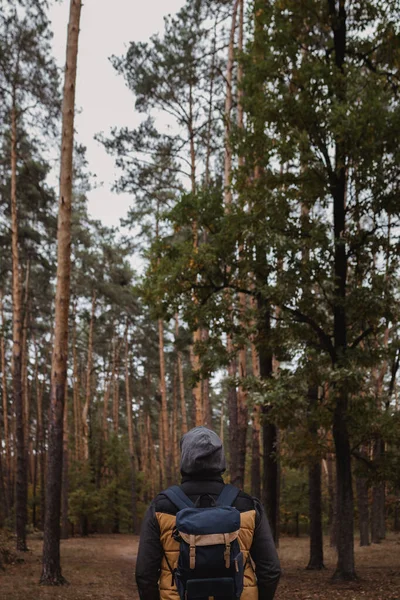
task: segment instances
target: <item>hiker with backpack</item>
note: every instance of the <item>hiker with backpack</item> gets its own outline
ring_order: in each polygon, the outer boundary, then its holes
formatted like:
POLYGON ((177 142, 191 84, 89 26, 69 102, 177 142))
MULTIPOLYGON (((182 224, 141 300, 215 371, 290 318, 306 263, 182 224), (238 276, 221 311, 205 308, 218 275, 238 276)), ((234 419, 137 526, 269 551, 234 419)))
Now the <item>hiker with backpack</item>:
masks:
POLYGON ((142 526, 136 568, 136 580, 141 600, 206 600, 211 596, 216 600, 240 598, 244 600, 273 600, 280 576, 280 565, 267 518, 259 500, 248 495, 232 485, 225 485, 222 478, 226 465, 222 441, 214 432, 204 427, 196 427, 183 436, 181 443, 181 485, 172 487, 162 492, 154 499, 146 513, 142 526))

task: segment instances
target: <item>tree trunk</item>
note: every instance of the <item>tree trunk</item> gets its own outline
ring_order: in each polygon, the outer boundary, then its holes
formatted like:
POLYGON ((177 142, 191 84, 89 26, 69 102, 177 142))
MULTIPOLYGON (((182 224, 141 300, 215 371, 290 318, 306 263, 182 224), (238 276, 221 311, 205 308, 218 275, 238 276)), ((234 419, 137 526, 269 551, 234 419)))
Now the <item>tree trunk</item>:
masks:
POLYGON ((192 394, 194 410, 194 421, 196 427, 204 425, 204 420, 202 396, 201 389, 202 389, 200 372, 201 366, 199 357, 196 349, 196 345, 201 342, 201 330, 199 329, 193 333, 193 343, 190 349, 190 357, 193 375, 197 378, 192 389, 192 394))
MULTIPOLYGON (((179 380, 180 400, 181 422, 181 434, 184 435, 188 430, 187 414, 185 396, 185 392, 184 379, 183 368, 182 353, 179 349, 177 352, 178 376, 179 380)), ((179 337, 179 325, 178 314, 175 317, 175 340, 177 341, 179 337)))
POLYGON ((260 445, 261 429, 260 424, 261 408, 259 405, 255 405, 253 409, 252 420, 252 451, 251 474, 251 495, 259 499, 261 496, 261 443, 260 445))
POLYGON ((11 471, 11 460, 10 443, 9 422, 8 397, 7 385, 6 364, 6 352, 4 326, 3 292, 0 289, 0 306, 1 328, 0 348, 1 358, 1 363, 2 381, 1 385, 2 393, 3 417, 4 436, 5 458, 5 473, 7 500, 8 506, 11 506, 12 502, 11 471))
POLYGON ((164 451, 164 447, 162 415, 160 413, 159 418, 158 426, 159 448, 159 472, 160 478, 159 485, 162 490, 166 481, 165 470, 165 465, 164 458, 165 454, 164 451))
MULTIPOLYGON (((228 374, 231 380, 228 392, 229 438, 229 453, 230 457, 229 468, 231 483, 239 487, 243 486, 245 451, 243 447, 243 437, 241 429, 243 418, 243 413, 239 418, 238 393, 234 381, 237 373, 237 363, 231 335, 227 333, 227 352, 229 356, 228 374)), ((231 115, 233 103, 233 75, 236 25, 239 0, 236 0, 233 4, 226 73, 225 109, 224 114, 225 120, 224 143, 224 203, 226 215, 231 212, 232 202, 232 195, 231 184, 232 174, 231 115)), ((230 293, 227 291, 227 300, 231 303, 230 293)))
POLYGON ((135 446, 134 442, 133 427, 132 402, 130 387, 129 366, 128 323, 127 323, 125 331, 125 381, 126 403, 127 422, 128 430, 129 453, 130 459, 131 481, 131 505, 132 515, 133 533, 138 533, 139 529, 138 521, 137 506, 136 472, 135 446))
POLYGON ((340 580, 352 580, 356 579, 354 558, 354 535, 353 502, 351 463, 351 454, 349 436, 347 426, 346 414, 347 410, 347 401, 342 397, 338 397, 334 417, 334 421, 333 432, 335 441, 336 451, 337 497, 337 539, 338 561, 335 574, 333 579, 340 580))
POLYGON ((73 358, 73 402, 74 424, 74 432, 75 442, 74 446, 75 452, 75 460, 78 461, 82 458, 81 446, 82 438, 82 425, 80 396, 79 383, 78 361, 77 354, 76 320, 76 303, 75 301, 73 313, 74 314, 73 329, 73 342, 72 346, 73 358))
POLYGON ((120 346, 119 344, 115 346, 114 354, 113 385, 113 430, 116 435, 118 435, 119 427, 119 360, 120 346))
POLYGON ((12 247, 12 288, 13 310, 13 349, 12 360, 13 394, 16 422, 16 457, 17 461, 16 482, 16 546, 18 551, 27 551, 26 540, 27 510, 27 467, 25 445, 25 436, 22 379, 22 339, 23 335, 22 310, 22 294, 20 276, 18 230, 17 183, 17 116, 16 99, 14 90, 11 114, 11 225, 12 247))
MULTIPOLYGON (((234 383, 229 383, 227 402, 229 425, 228 431, 229 439, 229 470, 230 480, 232 484, 237 481, 238 453, 237 439, 238 431, 237 389, 234 383)), ((235 378, 236 374, 236 360, 231 360, 228 366, 228 374, 231 380, 235 378)), ((228 352, 230 352, 230 340, 228 340, 228 352)))
POLYGON ((171 454, 170 443, 168 429, 168 409, 167 398, 166 375, 165 364, 164 341, 164 327, 163 320, 159 318, 158 322, 159 344, 160 376, 161 413, 162 432, 163 444, 163 453, 160 459, 163 461, 166 472, 166 476, 167 484, 170 485, 171 477, 171 466, 170 462, 171 454))
POLYGON ((323 551, 322 509, 321 476, 321 464, 319 460, 309 466, 309 504, 310 526, 310 557, 307 570, 320 570, 324 568, 323 551))
POLYGON ((22 392, 23 400, 24 424, 24 428, 25 462, 27 471, 26 480, 26 498, 28 498, 29 464, 30 410, 30 403, 28 377, 28 348, 27 344, 29 316, 29 291, 30 269, 30 263, 28 259, 26 267, 24 290, 23 310, 24 316, 23 320, 22 341, 22 352, 21 375, 22 392))
POLYGON ((156 485, 156 477, 157 469, 155 452, 154 443, 151 425, 151 421, 150 414, 147 414, 146 419, 146 427, 147 435, 149 443, 149 450, 150 456, 149 456, 151 476, 150 478, 151 494, 152 499, 155 495, 156 485))
MULTIPOLYGON (((0 528, 4 528, 4 521, 8 516, 9 512, 7 495, 5 481, 5 475, 3 465, 3 455, 0 451, 0 498, 1 502, 0 507, 0 528)), ((1 554, 0 557, 0 572, 2 568, 1 559, 1 554)), ((0 430, 0 442, 2 442, 1 437, 1 427, 0 430)))
MULTIPOLYGON (((263 424, 262 423, 263 438, 263 462, 264 466, 263 475, 263 500, 273 537, 276 545, 278 545, 279 535, 279 477, 278 446, 278 434, 276 425, 268 419, 270 408, 269 406, 262 406, 263 424)), ((260 375, 262 379, 268 379, 272 377, 273 369, 273 355, 270 345, 270 313, 265 303, 264 299, 260 296, 258 300, 259 319, 257 344, 260 363, 260 375)))
POLYGON ((178 444, 179 444, 178 437, 178 378, 177 367, 174 371, 173 390, 173 396, 172 419, 172 433, 171 437, 172 443, 172 454, 173 476, 173 480, 177 479, 179 472, 179 467, 178 444))
MULTIPOLYGON (((384 539, 386 534, 385 527, 385 485, 383 481, 378 481, 372 488, 371 526, 371 541, 375 544, 379 544, 384 539)), ((383 459, 384 451, 384 442, 380 436, 373 443, 373 458, 376 465, 380 468, 383 459)))
POLYGON ((40 461, 39 460, 40 474, 40 517, 41 529, 44 530, 45 514, 45 486, 46 456, 44 438, 43 413, 43 385, 39 385, 38 390, 37 402, 38 420, 39 453, 40 461))
MULTIPOLYGON (((192 370, 196 380, 192 390, 192 394, 194 410, 194 416, 195 426, 200 426, 204 424, 203 400, 202 396, 201 373, 200 375, 201 364, 196 345, 202 342, 202 331, 199 325, 193 334, 193 342, 190 351, 190 357, 192 370)), ((192 84, 190 84, 189 91, 189 103, 188 130, 190 149, 190 168, 191 190, 192 194, 196 195, 196 156, 194 136, 193 95, 192 84)), ((194 249, 198 248, 199 241, 198 236, 198 226, 197 221, 193 221, 192 225, 193 245, 194 249)), ((195 295, 192 300, 197 304, 197 299, 195 295)))
MULTIPOLYGON (((208 378, 201 377, 201 390, 203 409, 203 422, 205 426, 212 429, 212 408, 210 400, 210 383, 208 378)), ((209 332, 204 326, 201 330, 201 335, 202 343, 206 344, 209 338, 209 332)))
POLYGON ((358 508, 359 525, 360 537, 360 546, 370 546, 369 531, 369 514, 368 491, 368 483, 366 479, 362 477, 356 477, 356 485, 358 508))
POLYGON ((52 359, 50 405, 48 440, 48 463, 45 526, 44 531, 42 585, 59 585, 66 582, 61 573, 60 554, 60 524, 63 444, 63 422, 65 383, 67 372, 68 338, 68 318, 70 295, 71 231, 72 184, 73 172, 73 149, 76 76, 80 19, 82 2, 78 0, 71 0, 67 44, 65 76, 62 113, 62 138, 60 180, 60 195, 58 225, 57 277, 55 309, 54 345, 52 359))
POLYGON ((69 488, 69 425, 68 402, 68 386, 66 378, 65 391, 65 403, 63 425, 63 461, 62 484, 62 503, 61 526, 61 539, 69 539, 69 525, 68 512, 69 508, 68 504, 69 488))
MULTIPOLYGON (((335 388, 335 406, 333 418, 333 434, 336 452, 337 502, 337 547, 338 557, 336 570, 334 576, 334 580, 352 580, 356 579, 354 553, 353 492, 352 486, 351 453, 347 422, 348 418, 348 393, 344 384, 335 388)), ((333 201, 334 249, 334 279, 333 312, 334 351, 333 366, 343 368, 347 367, 347 329, 346 298, 348 259, 346 247, 346 201, 347 179, 347 157, 345 143, 342 136, 335 139, 335 170, 330 176, 330 189, 333 201)), ((336 100, 341 107, 346 105, 346 79, 344 70, 346 55, 346 41, 347 27, 346 0, 340 0, 337 8, 335 2, 329 2, 330 20, 334 40, 335 66, 339 76, 335 90, 336 100)))
MULTIPOLYGON (((311 457, 311 462, 308 468, 309 490, 309 507, 310 529, 310 556, 307 570, 320 570, 324 568, 323 555, 322 507, 321 476, 321 460, 319 456, 311 457)), ((313 440, 313 446, 318 449, 318 422, 314 414, 318 404, 318 386, 310 384, 308 392, 309 413, 308 420, 308 427, 311 439, 313 440)))
POLYGON ((85 461, 89 461, 89 425, 88 420, 92 394, 92 373, 93 351, 93 334, 96 304, 96 292, 94 291, 92 295, 92 302, 90 324, 89 328, 88 351, 86 381, 86 393, 85 402, 82 413, 83 451, 84 449, 83 456, 85 461))
POLYGON ((268 421, 269 407, 263 407, 262 412, 264 418, 263 427, 263 457, 264 461, 263 486, 263 497, 267 515, 271 528, 272 533, 276 546, 278 546, 279 540, 279 464, 278 433, 276 425, 268 421))
MULTIPOLYGON (((251 492, 254 497, 259 498, 261 497, 261 423, 261 406, 256 404, 253 406, 252 419, 252 451, 251 474, 251 492)), ((253 334, 250 341, 252 369, 253 378, 260 379, 260 364, 258 352, 256 346, 256 340, 253 334)), ((257 310, 257 303, 253 297, 251 297, 250 304, 255 314, 257 310)))
POLYGON ((328 519, 330 530, 330 547, 336 548, 337 544, 337 513, 336 490, 336 484, 334 468, 334 459, 333 454, 329 453, 326 460, 327 470, 327 481, 329 502, 328 515, 328 519))

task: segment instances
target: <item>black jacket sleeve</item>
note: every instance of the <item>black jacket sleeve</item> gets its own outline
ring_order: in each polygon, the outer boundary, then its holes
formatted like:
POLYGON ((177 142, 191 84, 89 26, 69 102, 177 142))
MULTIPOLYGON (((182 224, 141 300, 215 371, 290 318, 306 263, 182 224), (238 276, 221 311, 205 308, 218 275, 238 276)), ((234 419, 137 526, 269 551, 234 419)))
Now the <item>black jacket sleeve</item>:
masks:
POLYGON ((154 504, 151 504, 146 513, 142 525, 136 567, 136 571, 135 576, 140 598, 142 600, 159 600, 159 588, 158 584, 160 573, 163 554, 163 550, 160 538, 160 530, 157 518, 156 519, 154 504))
POLYGON ((256 574, 259 593, 259 600, 273 600, 280 577, 281 573, 280 564, 275 545, 267 518, 261 503, 255 499, 256 515, 256 526, 252 545, 250 553, 255 565, 256 574))

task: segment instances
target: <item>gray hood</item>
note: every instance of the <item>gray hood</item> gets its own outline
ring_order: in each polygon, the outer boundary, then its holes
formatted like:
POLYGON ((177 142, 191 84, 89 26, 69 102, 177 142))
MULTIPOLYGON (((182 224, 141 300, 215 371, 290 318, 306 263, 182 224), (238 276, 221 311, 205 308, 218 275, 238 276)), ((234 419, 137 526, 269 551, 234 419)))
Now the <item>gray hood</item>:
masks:
POLYGON ((226 469, 226 464, 224 451, 222 442, 218 435, 211 430, 203 426, 194 428, 184 435, 181 440, 181 473, 185 475, 222 474, 226 469))

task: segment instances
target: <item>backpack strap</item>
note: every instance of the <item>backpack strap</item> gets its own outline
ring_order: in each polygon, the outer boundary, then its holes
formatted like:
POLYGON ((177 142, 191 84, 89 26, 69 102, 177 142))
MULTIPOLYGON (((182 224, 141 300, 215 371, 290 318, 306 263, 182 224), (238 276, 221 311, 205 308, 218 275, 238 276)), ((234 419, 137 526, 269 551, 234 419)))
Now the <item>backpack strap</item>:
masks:
POLYGON ((180 510, 187 508, 193 508, 195 505, 188 497, 179 486, 173 486, 161 492, 163 496, 164 495, 180 510))
POLYGON ((232 506, 234 503, 237 497, 241 490, 235 486, 231 484, 226 484, 223 488, 221 493, 216 502, 216 506, 232 506))

